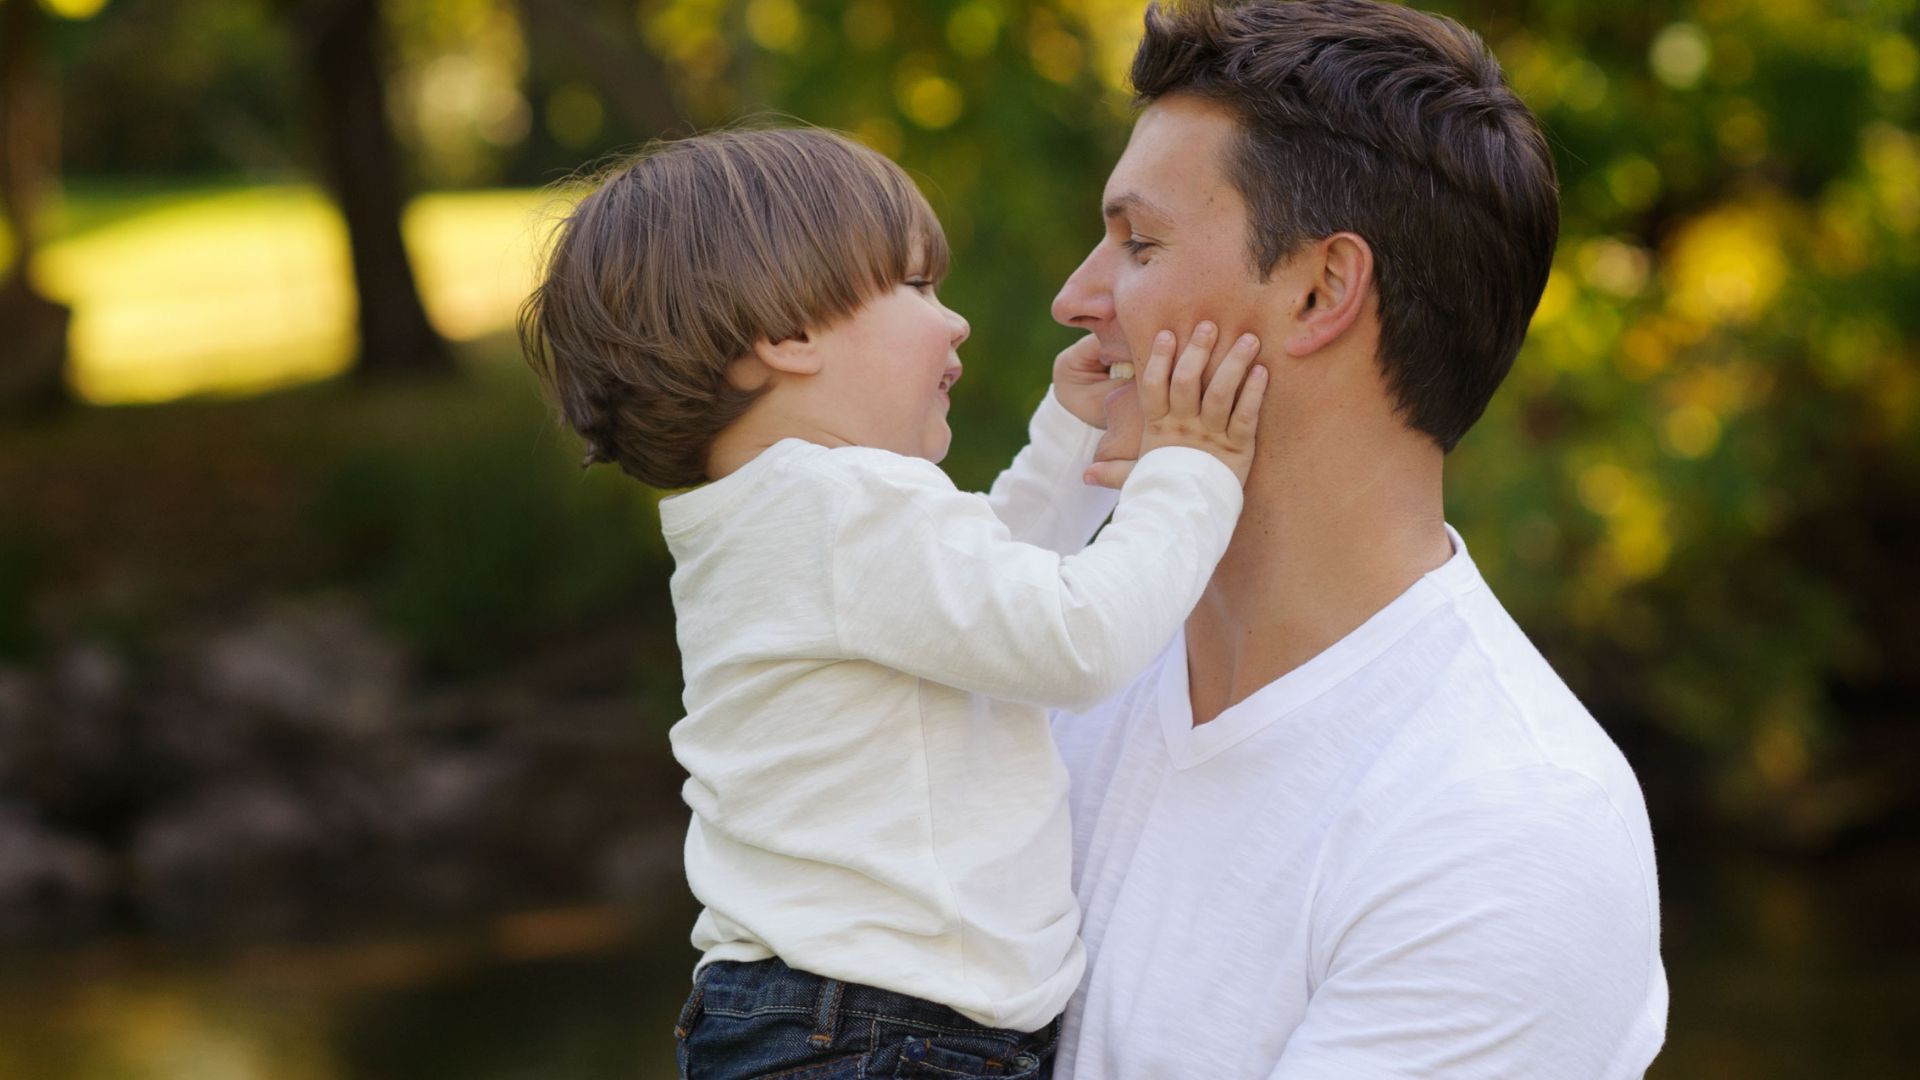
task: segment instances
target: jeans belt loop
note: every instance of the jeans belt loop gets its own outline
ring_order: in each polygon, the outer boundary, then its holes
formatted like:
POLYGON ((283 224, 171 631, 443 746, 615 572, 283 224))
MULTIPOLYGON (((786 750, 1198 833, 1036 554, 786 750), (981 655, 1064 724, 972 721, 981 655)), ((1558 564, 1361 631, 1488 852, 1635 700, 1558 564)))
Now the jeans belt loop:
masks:
POLYGON ((846 983, 839 980, 822 978, 816 1007, 815 1022, 817 1031, 809 1037, 809 1042, 817 1048, 825 1049, 836 1039, 841 1000, 846 983))

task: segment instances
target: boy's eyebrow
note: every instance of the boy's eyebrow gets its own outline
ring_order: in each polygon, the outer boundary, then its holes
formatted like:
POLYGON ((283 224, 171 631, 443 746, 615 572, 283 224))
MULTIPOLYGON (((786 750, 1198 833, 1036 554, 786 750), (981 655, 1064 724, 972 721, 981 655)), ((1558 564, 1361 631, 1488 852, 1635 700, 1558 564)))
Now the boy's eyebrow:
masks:
POLYGON ((1125 192, 1110 199, 1104 204, 1103 215, 1107 220, 1137 212, 1165 221, 1169 219, 1169 215, 1161 208, 1143 196, 1135 192, 1125 192))

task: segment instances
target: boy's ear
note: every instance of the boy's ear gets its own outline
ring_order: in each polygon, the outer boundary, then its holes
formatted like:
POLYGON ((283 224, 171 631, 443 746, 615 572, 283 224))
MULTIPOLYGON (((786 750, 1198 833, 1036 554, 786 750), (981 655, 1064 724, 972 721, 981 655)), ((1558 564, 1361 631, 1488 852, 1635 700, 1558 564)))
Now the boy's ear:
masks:
POLYGON ((816 375, 821 369, 823 357, 816 341, 803 330, 797 336, 777 342, 762 338, 754 344, 750 354, 769 371, 793 375, 816 375))
POLYGON ((1338 232, 1321 240, 1301 253, 1305 274, 1303 288, 1291 311, 1291 325, 1285 341, 1286 352, 1295 357, 1305 357, 1339 338, 1358 318, 1373 287, 1373 254, 1365 239, 1351 232, 1338 232))

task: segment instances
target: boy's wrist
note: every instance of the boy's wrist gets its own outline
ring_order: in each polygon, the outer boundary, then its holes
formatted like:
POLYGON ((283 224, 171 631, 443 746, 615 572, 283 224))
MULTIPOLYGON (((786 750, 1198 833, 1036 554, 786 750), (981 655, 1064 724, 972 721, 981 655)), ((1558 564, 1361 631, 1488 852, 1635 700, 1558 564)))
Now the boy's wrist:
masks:
POLYGON ((1104 395, 1096 397, 1085 387, 1070 387, 1056 381, 1051 388, 1051 393, 1055 401, 1068 413, 1081 423, 1092 428, 1104 430, 1105 424, 1104 395))

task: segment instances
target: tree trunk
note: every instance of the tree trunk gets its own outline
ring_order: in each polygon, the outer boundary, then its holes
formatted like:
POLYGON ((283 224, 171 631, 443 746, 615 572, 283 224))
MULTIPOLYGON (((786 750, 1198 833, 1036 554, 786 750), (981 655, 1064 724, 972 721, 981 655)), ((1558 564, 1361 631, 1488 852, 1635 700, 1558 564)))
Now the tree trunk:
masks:
POLYGON ((70 309, 37 293, 29 272, 38 247, 37 222, 40 194, 57 170, 57 100, 42 68, 41 39, 45 17, 34 3, 15 1, 0 3, 0 203, 14 246, 12 269, 0 286, 0 412, 33 414, 49 412, 69 400, 64 379, 68 356, 70 309))
MULTIPOLYGON (((589 82, 603 94, 623 122, 637 135, 648 138, 689 127, 675 100, 665 71, 658 57, 629 33, 613 33, 595 11, 582 9, 581 0, 520 0, 523 27, 530 40, 549 40, 581 66, 589 82)), ((632 27, 631 4, 622 10, 626 27, 632 27)))
POLYGON ((402 237, 401 219, 406 197, 397 143, 386 110, 382 57, 382 25, 378 0, 307 0, 300 6, 300 46, 315 106, 315 137, 326 181, 347 225, 359 312, 360 350, 355 369, 362 378, 451 371, 451 353, 426 316, 402 237))

